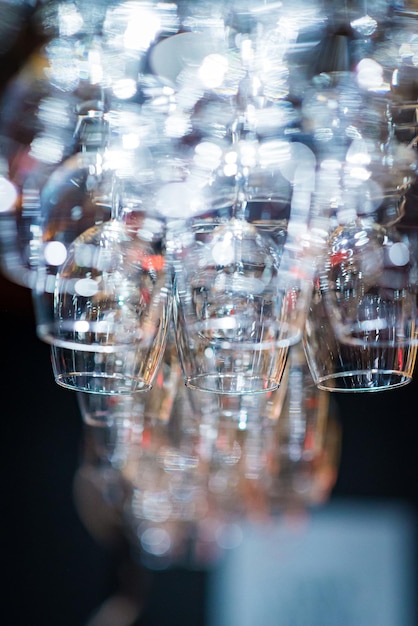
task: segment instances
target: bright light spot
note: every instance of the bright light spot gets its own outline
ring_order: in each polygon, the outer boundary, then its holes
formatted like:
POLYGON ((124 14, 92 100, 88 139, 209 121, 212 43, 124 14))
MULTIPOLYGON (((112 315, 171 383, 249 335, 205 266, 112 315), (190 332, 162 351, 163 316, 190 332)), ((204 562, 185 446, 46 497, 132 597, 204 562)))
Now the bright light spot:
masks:
POLYGON ((304 144, 297 142, 289 144, 285 142, 269 142, 273 144, 270 149, 270 156, 276 155, 275 161, 276 161, 280 171, 285 178, 293 184, 302 184, 305 188, 308 184, 312 186, 314 177, 316 160, 315 156, 311 149, 304 144), (274 150, 274 143, 278 144, 274 150))
POLYGON ((212 251, 212 255, 214 262, 218 265, 223 265, 223 266, 231 264, 235 258, 235 252, 229 241, 221 241, 214 244, 212 251))
POLYGON ((254 167, 256 163, 256 149, 253 143, 243 141, 245 142, 241 142, 240 146, 241 162, 243 166, 250 167, 254 167))
POLYGON ((376 20, 367 14, 350 22, 353 29, 357 31, 360 35, 364 37, 368 37, 372 35, 376 30, 378 25, 376 20))
POLYGON ((212 348, 209 347, 205 349, 204 354, 207 359, 212 359, 214 356, 214 352, 212 348))
POLYGON ((383 69, 381 65, 372 59, 365 58, 358 63, 356 70, 357 74, 357 81, 359 86, 364 89, 371 89, 380 87, 383 82, 383 69))
POLYGON ((124 150, 131 150, 135 149, 139 146, 140 142, 140 139, 137 133, 127 133, 122 136, 122 145, 124 150))
POLYGON ((103 69, 101 56, 99 50, 90 50, 88 55, 89 71, 90 81, 93 85, 101 83, 103 79, 103 69))
POLYGON ((117 80, 113 86, 113 92, 116 97, 120 99, 128 99, 132 97, 136 94, 137 90, 137 84, 135 80, 128 78, 117 80))
POLYGON ((196 146, 193 160, 196 165, 201 168, 210 170, 214 169, 218 166, 221 159, 222 153, 221 148, 217 145, 213 143, 207 141, 203 141, 196 146))
POLYGON ((83 333, 85 333, 89 331, 90 326, 88 321, 80 320, 82 321, 75 321, 74 324, 74 332, 83 333))
POLYGON ((224 175, 230 177, 230 176, 234 176, 236 175, 238 171, 238 167, 236 163, 231 163, 229 164, 225 164, 223 171, 224 175))
POLYGON ((76 9, 75 4, 65 3, 60 3, 58 6, 58 19, 60 36, 66 37, 70 37, 76 34, 83 26, 83 20, 80 14, 76 9))
POLYGON ((185 183, 180 182, 178 183, 169 183, 160 188, 156 195, 156 210, 163 216, 176 218, 184 218, 194 214, 198 207, 199 199, 194 191, 185 183))
POLYGON ((138 51, 143 50, 147 50, 150 45, 153 41, 161 28, 159 17, 154 13, 142 7, 136 7, 131 13, 124 35, 124 45, 126 49, 138 51))
POLYGON ((178 114, 168 116, 165 123, 165 130, 168 137, 176 138, 180 138, 184 136, 188 133, 191 128, 191 124, 188 116, 182 114, 176 113, 178 114))
POLYGON ((66 246, 62 243, 57 241, 51 241, 45 245, 44 252, 44 258, 47 264, 53 266, 58 266, 62 264, 66 260, 67 254, 67 250, 66 246))
POLYGON ((13 208, 17 199, 17 191, 14 185, 8 180, 4 177, 0 175, 0 213, 8 211, 13 208))
POLYGON ((409 250, 407 245, 401 242, 397 242, 390 247, 388 252, 390 261, 396 266, 402 266, 406 265, 409 261, 410 256, 409 254, 409 250))
POLYGON ((237 161, 238 156, 236 151, 229 151, 231 152, 227 152, 224 157, 225 162, 229 164, 232 163, 236 163, 237 161))
POLYGON ((76 293, 81 296, 86 297, 90 297, 95 295, 98 291, 98 285, 96 281, 92 279, 88 278, 84 278, 76 281, 74 288, 76 293))
POLYGON ((228 62, 226 58, 219 54, 211 54, 205 57, 198 71, 198 76, 205 87, 212 89, 219 87, 223 83, 228 67, 228 62))
POLYGON ((241 57, 243 62, 246 63, 250 61, 254 57, 254 53, 253 42, 249 39, 245 39, 241 41, 241 57))
POLYGON ((40 136, 35 137, 31 144, 29 153, 32 158, 43 163, 52 164, 58 163, 62 160, 64 152, 64 145, 60 140, 47 135, 45 136, 40 135, 40 136))
POLYGON ((350 177, 357 180, 366 181, 370 178, 371 174, 371 172, 365 168, 363 167, 354 167, 349 169, 349 173, 350 177))
POLYGON ((364 166, 369 164, 371 160, 367 147, 366 142, 362 139, 354 139, 351 144, 347 152, 346 157, 347 162, 353 165, 364 166))
POLYGON ((375 318, 377 319, 367 320, 361 321, 359 325, 360 325, 361 330, 366 332, 373 331, 382 330, 386 329, 388 325, 386 320, 381 318, 375 318))

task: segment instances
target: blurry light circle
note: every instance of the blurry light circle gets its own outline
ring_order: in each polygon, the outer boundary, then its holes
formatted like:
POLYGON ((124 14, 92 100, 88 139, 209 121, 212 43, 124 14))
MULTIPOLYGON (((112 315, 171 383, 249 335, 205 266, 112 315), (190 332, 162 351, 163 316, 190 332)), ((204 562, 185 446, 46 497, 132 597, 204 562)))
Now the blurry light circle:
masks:
POLYGON ((219 54, 209 54, 203 61, 198 72, 199 77, 204 86, 208 88, 214 89, 222 85, 226 73, 228 69, 228 62, 226 58, 219 54))
POLYGON ((156 556, 162 556, 169 551, 172 543, 169 533, 165 529, 156 527, 149 527, 140 536, 141 545, 145 551, 156 556))
POLYGON ((78 295, 86 297, 91 297, 97 294, 98 290, 98 285, 96 281, 92 279, 88 278, 84 278, 76 281, 75 286, 75 291, 78 295))
POLYGON ((13 208, 17 199, 17 191, 14 185, 8 180, 4 177, 0 175, 0 213, 8 211, 13 208))
POLYGON ((67 254, 67 250, 66 246, 62 243, 58 241, 51 241, 45 245, 44 252, 44 258, 47 264, 54 266, 58 266, 62 264, 66 260, 67 254))
POLYGON ((409 261, 410 256, 408 247, 405 243, 401 242, 397 242, 392 245, 389 249, 389 258, 392 264, 396 266, 402 266, 406 265, 409 261))
POLYGON ((136 94, 137 90, 137 84, 135 80, 128 78, 124 78, 116 81, 113 85, 112 89, 115 96, 120 99, 128 99, 132 97, 136 94))
POLYGON ((357 82, 359 86, 364 89, 371 89, 380 87, 383 82, 383 69, 381 65, 372 59, 365 58, 358 63, 356 71, 357 73, 357 82))

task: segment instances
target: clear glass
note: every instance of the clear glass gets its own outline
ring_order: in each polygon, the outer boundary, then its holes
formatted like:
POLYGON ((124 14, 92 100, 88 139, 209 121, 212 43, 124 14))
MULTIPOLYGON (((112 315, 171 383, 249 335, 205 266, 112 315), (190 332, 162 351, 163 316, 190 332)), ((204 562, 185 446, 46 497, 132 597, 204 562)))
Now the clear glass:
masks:
POLYGON ((389 345, 384 342, 382 346, 375 342, 370 345, 363 343, 359 345, 342 343, 336 335, 325 303, 323 294, 319 288, 315 288, 307 319, 304 337, 304 347, 308 364, 315 384, 321 389, 333 392, 375 392, 393 389, 408 384, 412 379, 416 357, 416 347, 411 343, 403 343, 399 345, 389 345))
POLYGON ((397 232, 394 227, 386 228, 377 224, 371 220, 358 219, 335 229, 330 237, 328 247, 328 270, 324 281, 321 286, 325 303, 329 311, 329 318, 338 338, 341 342, 359 346, 366 346, 379 348, 383 346, 394 349, 398 346, 406 346, 415 339, 416 298, 415 294, 416 288, 411 278, 412 259, 408 240, 397 232))
POLYGON ((102 156, 97 150, 83 152, 78 152, 67 159, 52 173, 43 187, 40 196, 41 213, 40 226, 41 231, 38 260, 32 292, 38 337, 47 343, 54 343, 54 313, 54 293, 57 273, 67 257, 69 246, 88 229, 109 220, 111 215, 111 187, 112 177, 110 171, 102 168, 102 156))
POLYGON ((279 249, 272 239, 244 220, 232 218, 223 224, 201 222, 194 226, 191 245, 181 251, 183 257, 175 261, 175 321, 177 345, 186 384, 192 388, 223 394, 243 394, 265 392, 274 389, 279 385, 288 348, 297 332, 293 329, 292 307, 294 303, 290 286, 284 280, 281 284, 279 249))
POLYGON ((99 226, 89 229, 74 241, 68 251, 68 255, 57 276, 54 298, 54 323, 49 329, 49 337, 52 344, 52 362, 56 382, 62 386, 92 393, 123 394, 149 390, 152 386, 164 353, 171 314, 171 278, 159 245, 139 238, 140 224, 135 228, 114 219, 99 226))

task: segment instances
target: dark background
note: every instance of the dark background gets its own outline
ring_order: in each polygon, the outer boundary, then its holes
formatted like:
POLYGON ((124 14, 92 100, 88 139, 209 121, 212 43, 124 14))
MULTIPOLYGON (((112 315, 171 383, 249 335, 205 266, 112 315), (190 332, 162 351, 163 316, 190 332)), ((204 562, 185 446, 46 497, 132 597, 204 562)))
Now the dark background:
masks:
MULTIPOLYGON (((0 363, 2 446, 2 586, 3 596, 0 621, 4 626, 85 626, 89 617, 102 603, 122 588, 144 605, 143 617, 136 624, 150 626, 181 625, 200 626, 204 624, 206 572, 179 568, 152 574, 126 559, 127 549, 122 540, 116 548, 90 533, 80 519, 73 497, 74 477, 81 462, 83 449, 83 426, 74 394, 57 386, 53 380, 48 346, 37 340, 30 293, 0 276, 0 300, 1 356, 0 363)), ((390 501, 417 508, 417 466, 418 374, 412 383, 402 389, 369 395, 348 394, 335 397, 342 431, 342 445, 338 478, 330 500, 390 501)), ((16 30, 15 40, 0 50, 0 89, 22 64, 39 40, 24 18, 16 30)))

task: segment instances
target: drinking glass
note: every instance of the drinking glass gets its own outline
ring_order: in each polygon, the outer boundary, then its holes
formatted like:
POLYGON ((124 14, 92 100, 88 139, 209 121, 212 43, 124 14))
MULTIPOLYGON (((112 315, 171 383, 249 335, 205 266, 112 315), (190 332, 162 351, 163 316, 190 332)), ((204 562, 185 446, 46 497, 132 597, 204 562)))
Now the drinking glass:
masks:
POLYGON ((388 390, 405 385, 412 380, 416 355, 416 346, 411 342, 392 343, 384 339, 380 345, 378 338, 378 333, 367 327, 363 333, 363 342, 343 343, 335 332, 323 291, 320 287, 318 278, 314 289, 306 323, 304 337, 304 345, 307 361, 314 381, 318 388, 333 392, 374 392, 388 390), (366 342, 369 335, 373 338, 371 342, 366 342))
POLYGON ((192 227, 192 241, 188 249, 182 251, 181 261, 176 269, 175 286, 175 324, 178 350, 186 384, 191 388, 224 394, 256 393, 275 389, 279 383, 291 335, 288 311, 292 303, 290 290, 279 282, 279 250, 273 241, 244 220, 233 218, 222 224, 199 221, 192 227))
POLYGON ((152 387, 164 352, 171 313, 171 276, 166 266, 159 239, 151 234, 145 219, 130 224, 113 219, 99 226, 89 229, 75 240, 68 250, 68 255, 57 276, 54 298, 55 312, 54 324, 50 329, 53 368, 56 382, 65 387, 93 393, 124 394, 147 390, 152 387))
POLYGON ((329 238, 328 268, 322 282, 322 291, 336 335, 342 343, 380 347, 384 345, 388 347, 406 346, 415 339, 416 331, 415 325, 416 309, 415 287, 411 278, 412 262, 409 243, 394 227, 386 228, 377 224, 371 219, 358 219, 338 227, 329 238))

